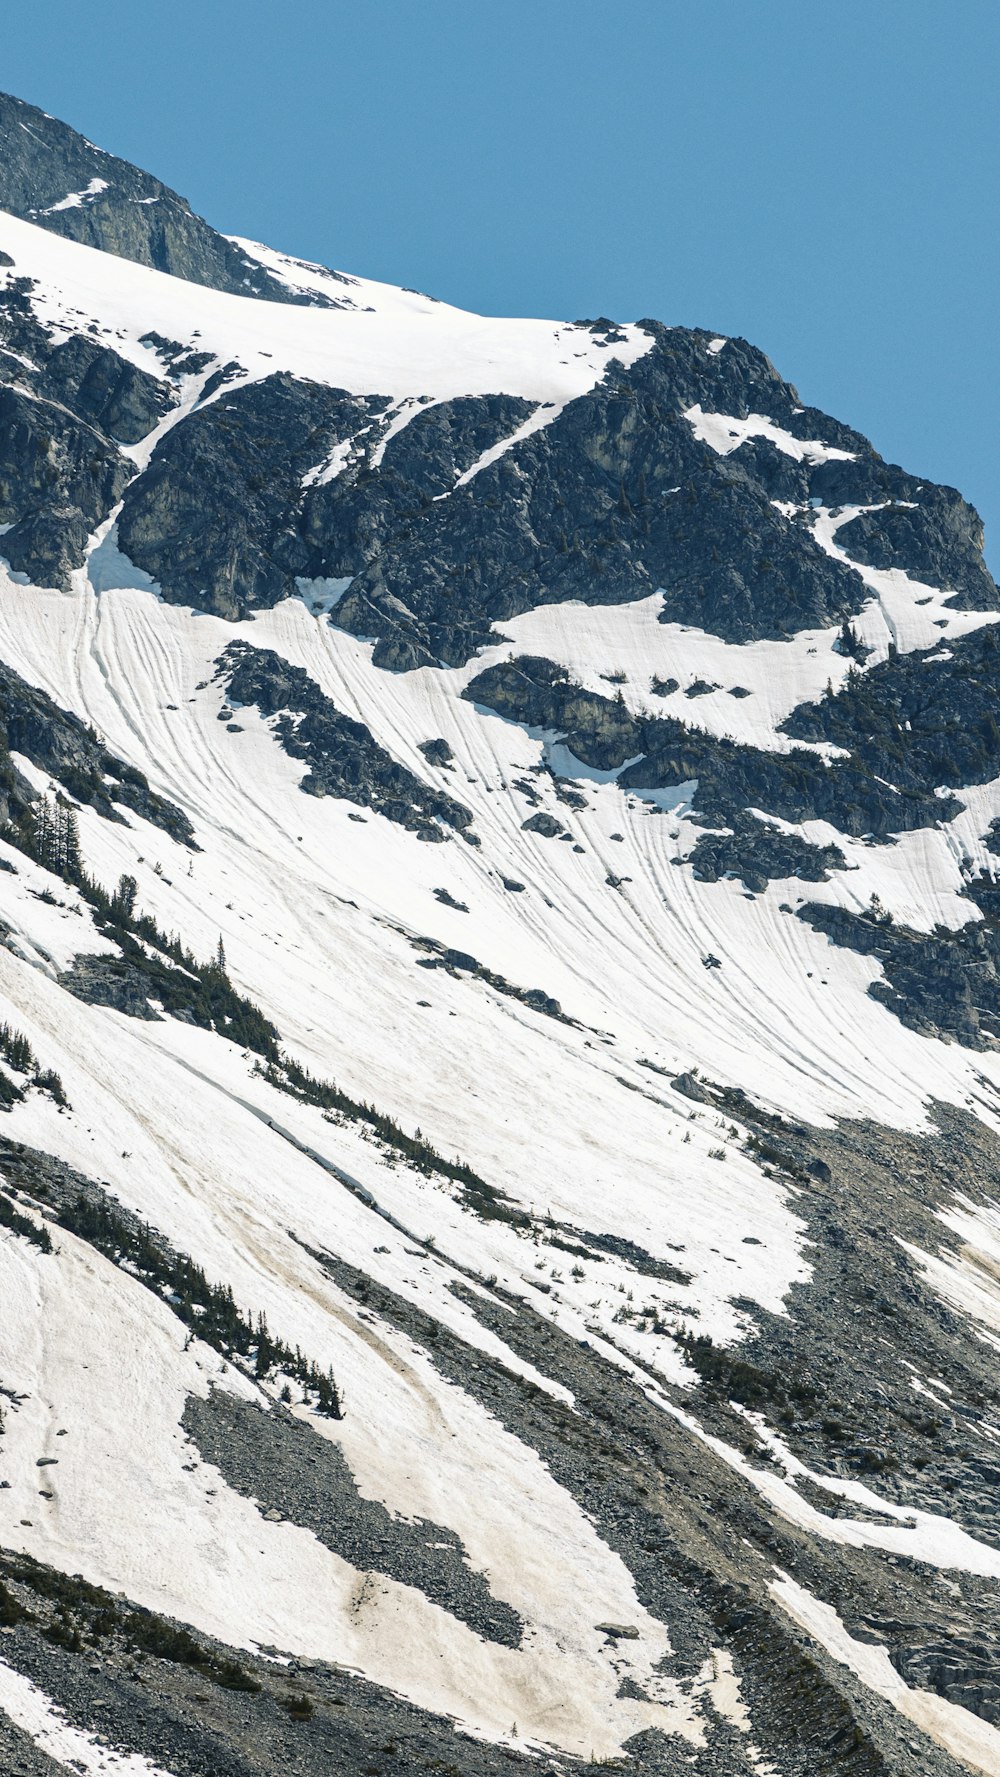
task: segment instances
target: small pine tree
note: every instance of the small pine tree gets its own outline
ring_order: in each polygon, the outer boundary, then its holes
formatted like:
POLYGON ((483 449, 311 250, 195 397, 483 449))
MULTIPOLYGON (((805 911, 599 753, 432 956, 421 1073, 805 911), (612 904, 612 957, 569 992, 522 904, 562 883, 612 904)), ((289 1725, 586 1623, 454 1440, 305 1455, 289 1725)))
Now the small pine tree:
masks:
POLYGON ((82 861, 78 818, 74 809, 66 809, 64 822, 62 872, 67 881, 78 882, 82 871, 82 861))
POLYGON ((120 876, 116 891, 111 902, 111 915, 115 923, 128 926, 133 922, 138 886, 135 877, 124 873, 120 876))

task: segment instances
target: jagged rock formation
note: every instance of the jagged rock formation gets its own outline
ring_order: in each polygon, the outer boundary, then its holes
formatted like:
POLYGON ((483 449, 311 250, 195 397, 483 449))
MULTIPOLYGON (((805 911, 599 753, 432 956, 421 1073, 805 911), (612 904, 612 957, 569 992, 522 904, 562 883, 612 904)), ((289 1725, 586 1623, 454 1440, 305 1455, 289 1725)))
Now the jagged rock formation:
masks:
POLYGON ((0 93, 0 208, 66 237, 211 288, 273 301, 323 300, 296 294, 193 212, 183 198, 149 174, 91 144, 69 126, 13 96, 0 93))
MULTIPOLYGON (((623 703, 575 687, 564 669, 545 659, 523 657, 489 668, 471 680, 463 695, 523 724, 560 731, 568 751, 586 766, 617 773, 620 784, 636 791, 669 788, 696 781, 698 811, 710 823, 735 820, 753 803, 790 822, 829 819, 842 833, 887 835, 933 824, 960 806, 934 793, 942 778, 934 772, 942 763, 940 706, 935 702, 932 755, 926 762, 920 757, 918 734, 898 742, 900 752, 914 751, 917 770, 894 773, 903 786, 878 775, 872 765, 882 762, 877 736, 866 734, 862 720, 851 730, 853 690, 795 710, 784 728, 806 730, 810 737, 836 733, 839 742, 855 739, 856 745, 830 764, 801 748, 782 754, 740 745, 727 738, 707 735, 675 717, 635 718, 623 703), (846 721, 841 719, 840 701, 847 705, 846 721)), ((990 773, 991 715, 970 728, 954 717, 953 729, 962 751, 976 753, 976 771, 990 773)), ((895 714, 886 714, 894 735, 900 726, 895 714)))
POLYGON ((12 753, 24 756, 34 767, 54 778, 75 801, 92 807, 110 819, 122 820, 121 807, 127 807, 183 844, 191 844, 194 836, 190 821, 183 811, 152 791, 143 773, 114 756, 75 714, 58 708, 43 691, 26 683, 15 671, 0 662, 0 823, 16 824, 32 807, 38 795, 11 758, 12 753))

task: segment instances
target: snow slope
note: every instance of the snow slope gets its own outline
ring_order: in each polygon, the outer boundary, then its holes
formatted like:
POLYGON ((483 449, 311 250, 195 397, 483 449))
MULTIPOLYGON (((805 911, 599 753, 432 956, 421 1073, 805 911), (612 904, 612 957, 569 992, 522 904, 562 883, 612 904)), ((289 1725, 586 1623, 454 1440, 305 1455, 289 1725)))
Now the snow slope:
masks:
POLYGON ((399 403, 449 400, 462 395, 505 393, 552 405, 551 418, 565 401, 589 390, 603 375, 610 355, 629 364, 650 348, 650 337, 631 325, 612 353, 598 344, 587 328, 542 320, 487 319, 413 293, 363 279, 349 280, 349 306, 333 309, 263 303, 197 286, 63 238, 0 212, 0 246, 15 262, 4 278, 29 276, 37 282, 32 305, 56 338, 91 330, 128 361, 159 377, 163 365, 143 336, 153 333, 214 356, 221 365, 236 361, 248 382, 282 371, 357 394, 382 393, 399 403))

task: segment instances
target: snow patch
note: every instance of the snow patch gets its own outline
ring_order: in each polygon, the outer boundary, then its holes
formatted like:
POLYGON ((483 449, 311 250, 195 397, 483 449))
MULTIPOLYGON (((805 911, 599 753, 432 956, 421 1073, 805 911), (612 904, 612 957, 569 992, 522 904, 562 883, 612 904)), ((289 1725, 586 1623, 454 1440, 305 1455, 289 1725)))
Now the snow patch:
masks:
POLYGON ((84 190, 71 193, 39 213, 43 215, 49 215, 80 207, 109 188, 108 182, 98 178, 93 178, 84 190))
POLYGON ((322 577, 312 578, 296 576, 296 586, 301 597, 308 608, 315 614, 327 615, 341 600, 352 582, 353 576, 349 575, 344 577, 322 577))
POLYGON ((947 603, 955 588, 938 588, 921 582, 900 569, 875 569, 852 559, 836 540, 837 532, 862 513, 881 510, 884 503, 831 508, 815 506, 810 513, 813 536, 824 552, 853 569, 876 596, 852 624, 861 641, 871 650, 867 664, 875 664, 888 657, 891 646, 902 652, 931 648, 943 639, 943 632, 953 639, 1000 620, 1000 612, 955 610, 947 603))
POLYGON ((87 575, 94 592, 99 594, 110 590, 131 588, 155 593, 159 598, 161 590, 157 582, 145 571, 132 562, 119 547, 117 523, 113 523, 103 539, 90 552, 87 558, 87 575))
POLYGON ((801 440, 763 415, 751 414, 744 419, 714 412, 706 413, 697 403, 683 413, 699 441, 707 444, 719 455, 729 455, 749 439, 760 437, 772 443, 782 452, 795 460, 816 464, 834 460, 856 461, 856 453, 827 445, 818 440, 801 440))

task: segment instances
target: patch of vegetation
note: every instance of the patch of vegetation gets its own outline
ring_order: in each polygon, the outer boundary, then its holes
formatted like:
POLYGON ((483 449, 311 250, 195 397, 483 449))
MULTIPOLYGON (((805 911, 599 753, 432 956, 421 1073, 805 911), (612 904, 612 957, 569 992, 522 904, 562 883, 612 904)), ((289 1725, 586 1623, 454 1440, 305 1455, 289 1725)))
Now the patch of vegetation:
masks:
POLYGON ((16 1071, 26 1074, 37 1070, 37 1062, 28 1039, 5 1023, 0 1026, 0 1055, 16 1071))
POLYGON ((297 1693, 282 1699, 282 1706, 293 1720, 302 1721, 311 1719, 315 1713, 315 1707, 311 1698, 304 1694, 297 1693))
POLYGON ((317 1364, 270 1333, 263 1314, 254 1323, 237 1308, 230 1286, 211 1284, 202 1269, 187 1255, 176 1253, 153 1229, 117 1212, 107 1201, 80 1191, 74 1201, 63 1205, 58 1216, 59 1224, 86 1241, 109 1260, 150 1287, 199 1338, 263 1382, 276 1369, 295 1378, 302 1386, 306 1402, 322 1415, 338 1420, 343 1417, 343 1404, 332 1371, 322 1371, 317 1364))
POLYGON ((0 1582, 0 1627, 8 1628, 16 1626, 19 1622, 31 1620, 31 1613, 9 1589, 6 1585, 0 1582))
POLYGON ((54 1070, 41 1068, 27 1038, 7 1023, 0 1026, 0 1055, 15 1072, 28 1076, 25 1086, 18 1084, 0 1070, 0 1109, 8 1109, 24 1099, 27 1090, 31 1087, 47 1093, 60 1108, 70 1108, 60 1076, 54 1070))
POLYGON ((531 1216, 517 1208, 503 1193, 491 1186, 461 1160, 448 1160, 434 1149, 418 1131, 410 1136, 394 1119, 367 1103, 353 1099, 332 1083, 320 1080, 281 1051, 275 1061, 255 1066, 255 1071, 271 1085, 303 1102, 319 1107, 329 1119, 359 1122, 370 1128, 383 1151, 390 1159, 400 1159, 425 1176, 437 1175, 459 1185, 463 1199, 475 1213, 488 1220, 503 1220, 518 1226, 531 1226, 531 1216))
POLYGON ((238 994, 229 976, 221 937, 215 955, 206 963, 199 962, 176 935, 164 934, 149 915, 136 911, 137 884, 134 877, 123 875, 112 895, 82 871, 76 884, 94 911, 96 927, 117 944, 125 962, 148 984, 148 997, 155 998, 170 1014, 189 1014, 196 1025, 227 1037, 241 1046, 271 1059, 277 1057, 278 1030, 249 997, 238 994))
POLYGON ((673 1334, 675 1341, 698 1374, 706 1393, 716 1400, 737 1402, 749 1408, 796 1405, 809 1410, 819 1397, 820 1391, 800 1374, 785 1375, 777 1369, 763 1370, 728 1348, 716 1345, 709 1335, 695 1335, 685 1332, 673 1334))
POLYGON ((809 1181, 809 1174, 796 1160, 789 1149, 778 1146, 764 1136, 752 1132, 747 1135, 743 1144, 745 1150, 761 1163, 763 1169, 769 1166, 788 1177, 804 1183, 809 1181))
POLYGON ((51 1237, 45 1224, 38 1225, 26 1216, 20 1213, 4 1192, 0 1190, 0 1227, 6 1228, 38 1247, 44 1253, 49 1254, 53 1250, 51 1237))
POLYGON ((83 1652, 111 1636, 119 1637, 132 1651, 193 1668, 222 1688, 257 1693, 262 1686, 232 1658, 218 1655, 203 1645, 190 1631, 139 1606, 128 1605, 77 1575, 68 1575, 45 1566, 26 1555, 6 1555, 5 1572, 21 1589, 32 1594, 39 1608, 30 1609, 0 1580, 0 1625, 11 1626, 21 1621, 34 1621, 47 1640, 74 1653, 83 1652))
POLYGON ((111 894, 84 868, 76 813, 71 804, 59 792, 53 797, 44 796, 22 810, 17 822, 5 828, 5 836, 35 861, 76 888, 94 912, 96 928, 117 946, 121 958, 99 959, 105 973, 133 982, 140 1000, 155 999, 169 1015, 189 1015, 196 1025, 225 1036, 256 1053, 272 1058, 277 1054, 278 1031, 251 999, 238 993, 229 977, 221 938, 214 958, 200 963, 176 935, 164 934, 149 915, 137 911, 138 884, 133 876, 124 874, 111 894))

